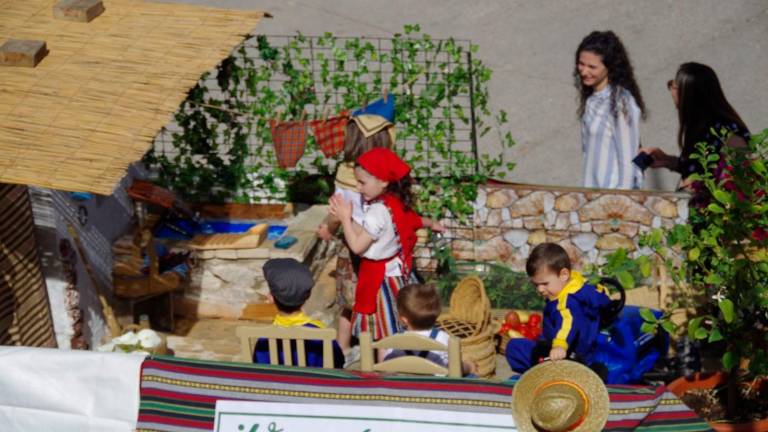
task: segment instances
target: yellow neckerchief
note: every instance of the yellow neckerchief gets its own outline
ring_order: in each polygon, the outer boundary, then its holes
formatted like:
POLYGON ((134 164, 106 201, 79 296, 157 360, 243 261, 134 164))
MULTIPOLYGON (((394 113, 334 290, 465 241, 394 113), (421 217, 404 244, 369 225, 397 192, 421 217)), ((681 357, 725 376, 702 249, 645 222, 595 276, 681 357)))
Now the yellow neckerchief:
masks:
POLYGON ((357 181, 354 174, 354 162, 342 162, 338 167, 337 172, 335 178, 335 184, 337 188, 350 190, 357 191, 356 184, 357 186, 357 181))
POLYGON ((557 301, 557 309, 560 313, 562 318, 562 324, 555 337, 552 343, 552 347, 560 347, 567 350, 568 348, 567 338, 572 328, 573 322, 573 317, 570 311, 567 307, 567 298, 569 294, 577 293, 587 281, 579 271, 571 271, 569 280, 554 300, 557 301))
POLYGON ((298 312, 290 315, 285 315, 279 312, 276 316, 273 321, 273 325, 285 327, 289 327, 302 326, 306 324, 312 324, 319 328, 326 328, 325 324, 319 321, 313 319, 306 315, 302 310, 298 312))

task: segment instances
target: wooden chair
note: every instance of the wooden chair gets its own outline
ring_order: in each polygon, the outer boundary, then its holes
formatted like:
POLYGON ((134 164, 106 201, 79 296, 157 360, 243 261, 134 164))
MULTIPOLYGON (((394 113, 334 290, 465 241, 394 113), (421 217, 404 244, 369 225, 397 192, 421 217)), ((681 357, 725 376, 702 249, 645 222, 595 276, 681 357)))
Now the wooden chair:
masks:
POLYGON ((323 351, 323 368, 330 369, 334 368, 333 342, 336 338, 336 329, 330 328, 310 328, 301 326, 293 327, 286 327, 271 325, 263 326, 237 326, 236 333, 240 340, 241 350, 240 361, 249 363, 253 361, 254 350, 259 339, 263 338, 268 340, 270 365, 279 365, 278 340, 280 340, 283 356, 283 364, 287 366, 293 366, 293 354, 290 341, 296 341, 297 361, 299 367, 306 367, 306 354, 304 341, 309 340, 322 341, 323 351))
POLYGON ((368 372, 374 371, 434 375, 445 375, 456 378, 462 377, 462 367, 460 351, 460 339, 450 336, 448 347, 428 337, 410 333, 401 333, 373 342, 370 332, 362 332, 359 337, 361 370, 368 372), (374 349, 389 349, 423 351, 448 351, 448 367, 442 367, 427 359, 415 355, 399 357, 377 363, 374 362, 374 349))

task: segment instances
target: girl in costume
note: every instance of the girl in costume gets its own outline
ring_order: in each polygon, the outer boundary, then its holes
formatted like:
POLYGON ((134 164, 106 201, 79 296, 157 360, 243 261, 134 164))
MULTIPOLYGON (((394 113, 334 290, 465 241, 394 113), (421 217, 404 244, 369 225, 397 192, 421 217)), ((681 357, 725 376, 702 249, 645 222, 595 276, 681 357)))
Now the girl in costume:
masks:
POLYGON ((581 118, 581 128, 584 188, 637 189, 642 187, 642 170, 632 162, 640 147, 639 124, 641 119, 645 118, 645 106, 627 53, 620 39, 611 31, 595 31, 586 36, 577 49, 573 74, 580 99, 578 113, 581 118))
POLYGON ((413 182, 410 176, 410 167, 388 148, 374 148, 358 158, 354 172, 358 189, 364 200, 364 214, 360 225, 353 224, 352 204, 339 195, 334 195, 330 201, 330 213, 340 220, 348 247, 352 252, 361 256, 352 317, 352 334, 358 335, 363 331, 370 332, 375 341, 401 331, 396 304, 397 293, 401 287, 417 281, 412 271, 413 251, 417 240, 416 232, 419 228, 428 227, 435 231, 445 231, 440 223, 419 215, 412 210, 413 199, 410 188, 413 182))
MULTIPOLYGON (((354 111, 346 128, 343 155, 343 162, 339 164, 335 178, 335 192, 352 204, 352 219, 354 224, 362 225, 363 209, 363 199, 357 188, 357 181, 354 174, 355 160, 367 151, 377 147, 391 148, 395 140, 394 122, 394 95, 390 94, 360 110, 354 111)), ((340 345, 346 355, 350 352, 352 306, 354 303, 358 269, 360 258, 345 245, 339 251, 335 273, 337 293, 337 302, 341 307, 338 328, 340 345)), ((317 237, 326 240, 332 240, 340 226, 340 221, 333 215, 329 214, 317 229, 317 237)))

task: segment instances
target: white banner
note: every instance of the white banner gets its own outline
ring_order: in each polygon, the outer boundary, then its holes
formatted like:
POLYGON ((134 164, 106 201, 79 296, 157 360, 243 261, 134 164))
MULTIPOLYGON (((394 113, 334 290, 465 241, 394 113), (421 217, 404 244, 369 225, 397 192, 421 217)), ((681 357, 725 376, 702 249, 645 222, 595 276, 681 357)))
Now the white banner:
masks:
POLYGON ((140 370, 144 357, 140 355, 43 348, 15 347, 0 347, 0 432, 35 432, 39 431, 74 432, 106 432, 133 431, 136 426, 139 403, 140 370))
POLYGON ((227 401, 219 400, 216 405, 215 424, 214 432, 299 432, 310 431, 359 432, 459 432, 484 431, 517 431, 511 413, 498 414, 382 406, 315 404, 227 401))

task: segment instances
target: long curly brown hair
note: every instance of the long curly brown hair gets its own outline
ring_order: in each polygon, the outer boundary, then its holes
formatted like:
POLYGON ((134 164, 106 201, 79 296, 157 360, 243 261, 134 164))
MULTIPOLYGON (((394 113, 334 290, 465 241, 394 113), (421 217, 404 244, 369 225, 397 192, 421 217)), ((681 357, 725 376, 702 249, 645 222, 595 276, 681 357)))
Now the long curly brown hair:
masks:
POLYGON ((609 30, 607 31, 594 31, 584 38, 580 44, 575 54, 575 62, 573 74, 575 86, 579 92, 580 102, 578 110, 579 117, 583 116, 587 99, 593 94, 594 90, 591 86, 585 86, 582 82, 578 69, 579 56, 581 52, 587 51, 599 55, 608 71, 608 81, 611 86, 611 110, 615 117, 619 115, 616 105, 618 93, 622 87, 630 92, 641 111, 643 120, 647 117, 646 108, 641 93, 634 76, 633 68, 626 50, 620 39, 616 34, 609 30))

